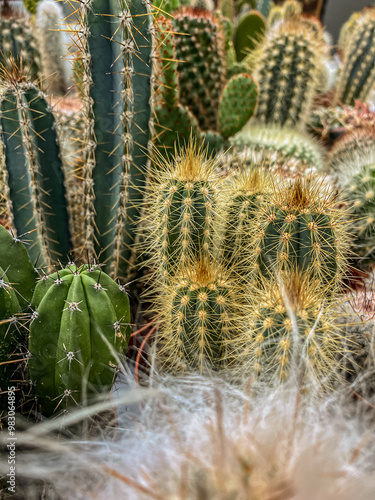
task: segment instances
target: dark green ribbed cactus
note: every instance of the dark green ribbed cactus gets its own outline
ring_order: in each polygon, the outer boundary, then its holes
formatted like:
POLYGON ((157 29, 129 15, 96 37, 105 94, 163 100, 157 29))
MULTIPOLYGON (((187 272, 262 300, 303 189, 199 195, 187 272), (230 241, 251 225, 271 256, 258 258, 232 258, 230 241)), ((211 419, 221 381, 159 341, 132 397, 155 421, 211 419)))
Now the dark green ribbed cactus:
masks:
POLYGON ((179 61, 178 68, 180 85, 181 103, 189 108, 197 119, 202 130, 217 130, 217 113, 220 96, 226 81, 226 67, 224 49, 224 38, 220 28, 219 20, 211 13, 197 9, 184 8, 174 14, 174 26, 177 57, 179 61))
POLYGON ((0 16, 0 64, 6 64, 11 56, 15 59, 22 59, 23 66, 30 75, 32 80, 40 76, 40 55, 38 49, 37 42, 34 36, 29 20, 25 17, 11 12, 9 16, 0 16))
POLYGON ((4 195, 5 211, 10 218, 10 224, 15 228, 18 236, 22 236, 28 244, 28 251, 32 261, 39 266, 49 266, 54 262, 66 260, 71 247, 68 215, 65 197, 64 179, 53 114, 44 96, 39 89, 28 81, 13 62, 13 66, 2 67, 0 95, 0 136, 4 150, 3 163, 0 167, 3 183, 0 188, 4 195))
POLYGON ((290 21, 281 24, 278 28, 270 31, 258 48, 251 56, 251 67, 255 69, 254 77, 259 86, 259 99, 255 116, 259 122, 302 127, 308 118, 311 107, 318 88, 320 75, 324 56, 324 48, 318 35, 302 24, 290 21))
POLYGON ((345 271, 346 259, 348 252, 348 224, 344 219, 344 213, 335 207, 335 198, 333 190, 321 181, 315 181, 308 179, 304 181, 298 179, 287 187, 282 187, 273 193, 271 204, 267 204, 260 215, 255 251, 258 255, 258 261, 259 271, 265 276, 274 273, 296 269, 318 279, 323 285, 327 284, 333 288, 339 287, 345 271))
POLYGON ((142 201, 141 191, 145 184, 147 167, 151 150, 151 136, 153 129, 151 77, 154 63, 152 58, 154 30, 153 19, 148 1, 136 0, 128 4, 118 1, 90 0, 83 4, 79 12, 79 26, 77 33, 83 67, 84 97, 86 108, 86 129, 82 143, 86 156, 82 175, 84 179, 85 221, 86 229, 81 253, 98 257, 112 276, 127 277, 135 259, 134 247, 136 226, 141 211, 142 201))
POLYGON ((30 303, 36 280, 36 275, 24 244, 18 239, 12 236, 4 227, 0 225, 0 394, 0 419, 2 412, 6 413, 8 409, 7 392, 8 386, 17 385, 17 395, 16 406, 21 402, 19 381, 23 380, 22 368, 26 349, 26 329, 23 329, 17 316, 30 303), (18 383, 13 384, 13 380, 18 383))
POLYGON ((72 409, 88 402, 94 397, 109 392, 115 378, 119 359, 117 354, 125 352, 130 336, 129 300, 125 290, 110 278, 97 266, 85 265, 78 268, 72 264, 56 273, 41 278, 35 289, 31 306, 34 310, 30 327, 29 349, 31 356, 29 363, 30 374, 43 413, 48 416, 72 409))
POLYGON ((242 61, 257 45, 264 37, 266 29, 266 21, 262 14, 257 11, 250 11, 242 16, 239 21, 234 34, 234 46, 237 57, 237 61, 242 61))
POLYGON ((239 74, 232 77, 226 85, 220 98, 218 117, 219 121, 219 128, 223 136, 227 138, 239 132, 252 116, 255 110, 258 95, 257 86, 253 78, 247 74, 239 74))
POLYGON ((156 118, 154 144, 162 155, 166 157, 173 156, 176 143, 181 145, 186 144, 190 137, 194 138, 198 138, 200 133, 198 122, 189 109, 181 104, 180 99, 179 76, 177 69, 177 56, 174 41, 172 22, 160 16, 157 21, 158 25, 156 30, 157 44, 159 55, 158 60, 160 69, 159 74, 159 92, 160 94, 158 103, 155 107, 156 118))
POLYGON ((155 170, 155 174, 148 189, 148 197, 149 203, 147 220, 148 224, 148 252, 151 256, 153 267, 159 270, 162 275, 173 275, 183 265, 187 265, 192 258, 211 255, 213 251, 213 242, 215 234, 214 218, 217 202, 217 178, 214 172, 215 162, 207 158, 207 154, 203 152, 203 148, 197 149, 194 143, 190 142, 186 149, 175 153, 175 158, 168 163, 161 159, 155 170))
POLYGON ((349 40, 349 46, 346 50, 337 88, 337 102, 350 105, 354 105, 356 100, 365 101, 372 89, 375 81, 375 9, 370 9, 361 16, 356 23, 354 31, 349 40))

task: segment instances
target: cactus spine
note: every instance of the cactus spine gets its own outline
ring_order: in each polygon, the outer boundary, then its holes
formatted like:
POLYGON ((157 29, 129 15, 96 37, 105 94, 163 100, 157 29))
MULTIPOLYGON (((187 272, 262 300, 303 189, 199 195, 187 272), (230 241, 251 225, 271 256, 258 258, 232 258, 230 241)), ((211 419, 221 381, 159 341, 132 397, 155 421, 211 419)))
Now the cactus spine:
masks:
POLYGON ((308 117, 316 93, 324 55, 323 47, 318 35, 308 28, 297 22, 289 21, 282 24, 277 28, 269 33, 255 52, 251 55, 251 66, 257 68, 254 77, 259 86, 259 99, 255 117, 260 122, 282 125, 303 127, 308 117))
POLYGON ((29 350, 31 354, 29 365, 31 378, 35 385, 37 397, 42 405, 42 411, 47 416, 63 412, 82 404, 96 395, 109 390, 113 383, 118 363, 118 358, 115 353, 125 351, 130 336, 129 315, 129 303, 126 291, 96 266, 85 265, 78 268, 71 264, 60 271, 42 278, 36 286, 31 306, 34 310, 30 329, 29 350))
POLYGON ((16 68, 13 61, 13 67, 3 68, 2 73, 3 80, 0 95, 0 136, 4 150, 3 166, 1 164, 4 197, 6 201, 6 211, 11 217, 10 222, 20 236, 24 235, 29 242, 28 252, 33 262, 37 262, 41 266, 48 266, 60 259, 65 260, 71 249, 68 214, 65 197, 64 179, 53 115, 44 96, 38 88, 26 81, 21 71, 16 68))
POLYGON ((373 87, 375 79, 375 9, 370 9, 357 21, 354 32, 351 37, 349 46, 345 54, 337 89, 337 101, 345 104, 354 105, 356 100, 365 101, 373 87))
POLYGON ((79 34, 83 55, 85 93, 84 98, 87 108, 87 127, 83 143, 86 155, 85 164, 83 168, 86 230, 84 249, 105 263, 112 276, 127 276, 134 259, 135 230, 137 219, 140 214, 141 198, 140 191, 144 186, 151 145, 150 139, 153 130, 151 81, 154 61, 152 57, 154 32, 153 20, 148 1, 137 0, 127 5, 117 0, 92 0, 84 3, 81 9, 79 34))

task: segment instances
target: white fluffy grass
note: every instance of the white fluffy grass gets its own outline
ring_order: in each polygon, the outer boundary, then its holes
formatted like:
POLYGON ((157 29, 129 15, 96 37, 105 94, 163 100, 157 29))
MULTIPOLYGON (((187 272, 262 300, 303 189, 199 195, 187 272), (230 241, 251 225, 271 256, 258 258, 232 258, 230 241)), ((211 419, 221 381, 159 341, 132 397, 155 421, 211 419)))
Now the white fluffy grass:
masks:
MULTIPOLYGON (((154 382, 152 391, 142 388, 129 392, 119 406, 119 426, 115 440, 102 439, 97 441, 58 441, 49 439, 42 429, 36 434, 37 427, 26 432, 29 444, 34 443, 38 449, 19 456, 18 472, 24 471, 30 477, 48 481, 63 499, 186 500, 366 500, 375 499, 375 434, 371 422, 345 418, 338 402, 333 396, 323 401, 301 401, 297 388, 285 386, 257 394, 252 385, 242 388, 218 379, 198 376, 176 378, 164 378, 154 382)), ((33 499, 32 488, 26 498, 33 499)), ((56 498, 49 492, 46 498, 56 498)))

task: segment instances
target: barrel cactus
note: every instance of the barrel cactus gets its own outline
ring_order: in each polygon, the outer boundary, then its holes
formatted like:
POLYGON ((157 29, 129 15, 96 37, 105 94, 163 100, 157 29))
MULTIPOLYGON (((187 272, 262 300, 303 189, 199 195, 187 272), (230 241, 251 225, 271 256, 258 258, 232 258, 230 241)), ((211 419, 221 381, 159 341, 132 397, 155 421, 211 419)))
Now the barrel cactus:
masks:
POLYGON ((84 265, 78 268, 72 264, 53 274, 43 276, 36 286, 31 305, 33 312, 30 327, 29 349, 31 356, 29 363, 30 374, 43 413, 48 416, 80 406, 100 393, 108 392, 113 384, 119 362, 118 354, 125 351, 130 337, 130 326, 129 301, 125 289, 115 282, 96 265, 84 265))

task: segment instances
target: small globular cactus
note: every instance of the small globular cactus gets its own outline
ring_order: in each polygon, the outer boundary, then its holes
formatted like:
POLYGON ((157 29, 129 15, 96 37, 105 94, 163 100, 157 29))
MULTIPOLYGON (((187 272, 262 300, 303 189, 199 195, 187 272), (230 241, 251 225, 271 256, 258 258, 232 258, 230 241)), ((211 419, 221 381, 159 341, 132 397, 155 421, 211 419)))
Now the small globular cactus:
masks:
POLYGON ((356 22, 354 31, 350 38, 349 46, 346 51, 337 86, 337 94, 336 98, 337 102, 350 105, 354 105, 356 100, 365 101, 372 89, 375 81, 375 9, 369 9, 356 22))
POLYGON ((217 202, 217 177, 215 173, 215 161, 209 158, 203 146, 197 147, 194 142, 190 141, 186 148, 175 153, 174 159, 167 161, 160 159, 156 168, 148 189, 149 203, 147 218, 147 232, 146 245, 151 258, 151 267, 158 268, 162 275, 170 275, 175 273, 181 265, 186 265, 191 258, 195 258, 200 255, 207 256, 212 254, 214 246, 214 237, 216 232, 214 220, 217 202))
POLYGON ((286 271, 295 269, 319 280, 323 286, 328 285, 333 291, 341 286, 344 274, 346 270, 349 248, 348 223, 345 219, 345 212, 335 206, 337 197, 331 187, 322 180, 306 179, 298 179, 287 186, 282 186, 273 193, 271 202, 261 212, 259 222, 256 252, 258 256, 259 272, 265 276, 282 271, 286 271))
POLYGON ((252 116, 255 110, 258 95, 256 83, 251 75, 241 73, 232 77, 226 85, 220 98, 218 118, 219 120, 219 128, 223 136, 227 138, 239 132, 252 116))
POLYGON ((255 287, 251 295, 252 309, 248 318, 250 326, 246 336, 238 339, 235 362, 240 364, 242 369, 261 381, 276 384, 285 381, 293 376, 308 389, 310 384, 324 390, 329 387, 338 365, 337 359, 343 350, 340 329, 334 324, 339 314, 336 309, 338 302, 336 298, 327 301, 326 290, 322 290, 320 281, 310 279, 307 275, 295 270, 287 273, 282 273, 270 280, 264 280, 255 287))
POLYGON ((35 386, 36 394, 44 415, 50 416, 82 405, 97 395, 108 392, 114 381, 119 360, 119 353, 125 352, 130 336, 130 325, 129 300, 124 288, 115 282, 96 265, 84 265, 78 268, 72 264, 53 274, 42 276, 36 286, 31 305, 33 311, 30 327, 29 349, 31 356, 29 363, 30 376, 35 386))
POLYGON ((158 303, 156 310, 161 314, 159 333, 159 349, 157 354, 159 362, 163 369, 177 371, 198 371, 202 373, 224 368, 227 362, 227 355, 230 350, 230 341, 240 332, 238 308, 238 290, 220 266, 203 258, 198 258, 190 263, 186 268, 175 275, 162 289, 158 295, 158 303))

